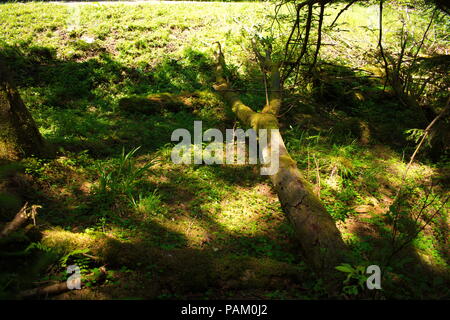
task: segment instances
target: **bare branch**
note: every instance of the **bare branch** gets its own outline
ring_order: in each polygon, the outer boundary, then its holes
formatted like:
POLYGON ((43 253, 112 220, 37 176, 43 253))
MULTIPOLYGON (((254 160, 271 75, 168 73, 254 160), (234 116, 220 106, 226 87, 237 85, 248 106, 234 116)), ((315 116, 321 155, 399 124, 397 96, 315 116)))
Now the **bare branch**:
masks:
POLYGON ((345 6, 338 14, 330 25, 329 28, 332 29, 334 25, 340 16, 347 10, 355 3, 359 0, 353 0, 345 6))

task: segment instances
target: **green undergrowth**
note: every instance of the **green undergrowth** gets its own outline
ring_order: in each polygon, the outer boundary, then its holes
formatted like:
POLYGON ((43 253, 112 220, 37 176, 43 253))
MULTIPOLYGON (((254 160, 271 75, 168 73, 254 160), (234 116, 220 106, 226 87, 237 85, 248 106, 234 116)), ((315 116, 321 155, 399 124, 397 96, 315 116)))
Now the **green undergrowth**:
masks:
MULTIPOLYGON (((56 299, 136 299, 221 298, 306 299, 328 298, 323 281, 305 266, 291 225, 284 215, 275 192, 256 166, 244 165, 174 165, 170 156, 174 143, 170 138, 174 129, 185 128, 192 133, 195 120, 202 120, 203 130, 214 127, 222 130, 240 126, 213 88, 211 44, 221 40, 234 85, 242 91, 243 101, 257 110, 265 104, 264 85, 241 31, 243 22, 260 20, 272 12, 268 3, 183 3, 177 4, 155 3, 123 4, 103 3, 81 4, 0 4, 0 55, 11 67, 21 94, 46 140, 57 146, 59 154, 53 159, 26 158, 16 167, 0 171, 0 197, 0 219, 8 222, 24 201, 42 205, 37 218, 37 226, 18 233, 14 244, 1 244, 0 291, 3 297, 14 298, 16 293, 33 286, 67 280, 66 266, 79 265, 83 276, 100 272, 100 267, 106 265, 107 277, 102 283, 88 282, 87 288, 58 295, 56 299), (182 98, 173 109, 161 106, 142 114, 136 106, 155 106, 142 101, 173 94, 182 98)), ((414 147, 405 130, 419 127, 413 113, 401 107, 378 79, 368 79, 365 73, 345 68, 347 54, 340 67, 322 66, 323 78, 301 91, 288 96, 280 119, 282 134, 289 152, 337 224, 360 266, 379 264, 385 269, 381 295, 359 289, 357 271, 339 298, 448 298, 448 207, 442 208, 448 188, 448 158, 433 163, 422 156, 411 167, 404 183, 402 176, 414 147), (394 217, 400 217, 395 245, 408 244, 387 263, 392 251, 392 226, 394 217), (425 220, 413 218, 419 213, 432 214, 434 210, 442 210, 424 230, 415 235, 425 220), (402 184, 403 190, 399 198, 395 194, 402 184)), ((358 21, 342 16, 351 30, 345 37, 371 41, 373 35, 353 26, 364 23, 372 24, 372 8, 354 7, 360 13, 358 21)), ((362 47, 350 52, 359 58, 362 47)), ((326 48, 324 56, 333 54, 326 48)))

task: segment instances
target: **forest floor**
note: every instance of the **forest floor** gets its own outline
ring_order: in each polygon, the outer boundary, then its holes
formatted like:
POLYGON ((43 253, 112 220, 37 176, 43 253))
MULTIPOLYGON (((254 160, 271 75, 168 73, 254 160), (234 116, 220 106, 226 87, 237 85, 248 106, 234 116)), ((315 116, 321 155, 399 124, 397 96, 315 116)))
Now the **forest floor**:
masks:
MULTIPOLYGON (((83 275, 95 273, 104 265, 108 273, 105 282, 88 281, 82 290, 75 290, 50 298, 57 299, 316 299, 328 297, 321 279, 308 269, 301 256, 290 225, 267 178, 259 174, 259 168, 247 165, 177 165, 171 162, 171 133, 178 128, 193 130, 194 120, 201 120, 204 128, 233 129, 239 125, 212 87, 212 42, 221 41, 235 86, 242 89, 242 100, 256 110, 265 104, 263 81, 242 29, 259 28, 250 21, 264 21, 274 10, 269 3, 108 3, 74 4, 19 3, 0 5, 0 54, 14 71, 16 83, 44 138, 58 148, 58 156, 52 159, 26 158, 20 164, 20 169, 8 167, 0 172, 0 222, 10 221, 24 201, 41 206, 32 235, 0 249, 0 296, 10 298, 23 290, 67 279, 66 266, 78 265, 83 275), (121 109, 122 98, 150 95, 157 93, 183 94, 189 96, 187 105, 183 111, 156 110, 150 114, 128 113, 121 109)), ((416 143, 407 140, 406 129, 418 128, 416 115, 399 104, 389 90, 384 90, 376 60, 366 54, 376 47, 376 9, 355 6, 342 16, 343 27, 351 31, 327 35, 323 58, 334 64, 323 65, 323 82, 316 88, 308 88, 310 96, 292 94, 286 98, 280 119, 282 133, 288 149, 334 219, 361 266, 380 265, 384 272, 381 292, 370 291, 358 283, 366 275, 356 266, 351 266, 350 280, 344 287, 341 298, 421 298, 438 299, 449 298, 449 230, 448 205, 442 205, 449 189, 450 169, 448 159, 432 162, 423 157, 413 164, 404 183, 401 178, 416 143), (392 203, 401 184, 405 185, 405 196, 396 208, 402 219, 398 240, 392 242, 392 203), (417 236, 413 217, 423 211, 428 218, 438 209, 440 213, 417 236), (407 245, 391 259, 387 259, 405 240, 407 245)), ((386 12, 388 22, 396 23, 395 9, 386 12)), ((417 28, 426 28, 426 20, 417 20, 417 28)))

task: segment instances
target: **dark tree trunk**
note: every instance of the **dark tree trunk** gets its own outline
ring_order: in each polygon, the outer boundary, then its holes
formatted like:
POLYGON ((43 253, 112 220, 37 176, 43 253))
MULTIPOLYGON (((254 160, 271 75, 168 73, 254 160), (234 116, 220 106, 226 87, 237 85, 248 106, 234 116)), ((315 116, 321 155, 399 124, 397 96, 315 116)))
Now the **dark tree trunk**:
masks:
POLYGON ((12 79, 6 66, 0 62, 0 159, 17 160, 29 156, 44 156, 48 155, 45 142, 40 134, 36 125, 30 113, 24 104, 17 90, 12 81, 12 79))

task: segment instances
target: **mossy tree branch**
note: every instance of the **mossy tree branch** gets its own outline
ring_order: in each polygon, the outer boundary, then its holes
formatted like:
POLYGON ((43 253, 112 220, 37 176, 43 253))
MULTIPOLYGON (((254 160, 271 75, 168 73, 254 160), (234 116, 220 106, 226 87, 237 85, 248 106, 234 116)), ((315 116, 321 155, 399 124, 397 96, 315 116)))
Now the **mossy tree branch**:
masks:
MULTIPOLYGON (((278 131, 273 131, 273 141, 269 143, 269 148, 279 148, 279 171, 269 177, 276 190, 283 209, 294 226, 295 232, 301 246, 303 255, 312 268, 325 276, 332 274, 335 266, 343 261, 347 249, 337 228, 334 221, 312 190, 308 183, 302 176, 297 167, 296 163, 290 156, 278 131)), ((270 100, 273 105, 266 106, 261 113, 256 112, 242 102, 237 94, 233 90, 224 76, 224 71, 226 67, 225 60, 220 44, 215 53, 215 67, 216 83, 215 88, 227 101, 238 118, 244 125, 252 127, 258 133, 259 129, 278 129, 277 114, 281 105, 281 99, 280 90, 276 90, 272 87, 270 91, 275 97, 270 100)), ((272 69, 272 75, 271 84, 281 89, 279 77, 272 69)))

